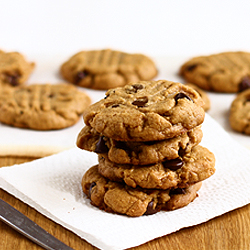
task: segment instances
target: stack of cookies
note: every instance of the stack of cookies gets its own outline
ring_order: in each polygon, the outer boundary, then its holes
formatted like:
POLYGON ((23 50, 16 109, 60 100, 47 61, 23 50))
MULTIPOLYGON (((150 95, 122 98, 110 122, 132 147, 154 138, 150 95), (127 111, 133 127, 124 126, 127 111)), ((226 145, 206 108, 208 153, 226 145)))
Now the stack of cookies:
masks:
POLYGON ((84 121, 86 125, 78 135, 77 144, 79 148, 98 153, 99 164, 87 170, 82 179, 82 187, 84 192, 90 199, 92 204, 106 211, 133 216, 140 216, 146 214, 154 214, 161 210, 173 210, 187 205, 197 197, 197 192, 201 186, 201 182, 212 175, 215 171, 215 159, 213 154, 207 149, 199 145, 203 135, 201 128, 205 114, 201 97, 194 89, 183 84, 164 80, 158 81, 144 81, 134 82, 122 87, 108 90, 104 99, 90 106, 84 114, 84 121))

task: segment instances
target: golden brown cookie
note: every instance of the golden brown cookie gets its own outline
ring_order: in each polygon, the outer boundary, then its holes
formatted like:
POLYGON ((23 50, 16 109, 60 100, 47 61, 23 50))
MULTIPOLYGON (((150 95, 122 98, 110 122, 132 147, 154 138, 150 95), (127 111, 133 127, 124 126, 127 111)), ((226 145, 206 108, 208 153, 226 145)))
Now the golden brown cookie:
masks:
POLYGON ((237 95, 231 105, 230 110, 230 114, 229 119, 231 127, 236 131, 242 133, 250 135, 250 89, 247 89, 237 95))
POLYGON ((150 189, 154 188, 161 189, 167 189, 175 187, 181 187, 205 180, 214 174, 215 170, 215 158, 212 152, 199 145, 193 148, 191 152, 186 154, 182 157, 149 165, 141 165, 117 164, 110 161, 102 156, 99 156, 99 161, 98 170, 101 175, 113 181, 120 182, 125 182, 129 186, 135 188, 139 185, 141 188, 150 189))
POLYGON ((5 85, 16 86, 24 84, 32 72, 35 66, 35 62, 27 62, 23 55, 17 52, 11 52, 7 53, 3 51, 0 50, 0 87, 5 85))
POLYGON ((169 160, 174 159, 186 153, 191 151, 192 148, 200 143, 203 135, 200 125, 189 131, 176 137, 170 139, 158 141, 141 142, 125 141, 117 141, 103 136, 94 129, 86 125, 80 132, 77 139, 77 146, 82 149, 105 155, 111 161, 115 163, 122 164, 144 165, 156 163, 165 160, 169 160))
POLYGON ((90 99, 88 95, 78 90, 75 86, 68 84, 33 84, 33 85, 11 88, 0 89, 0 122, 17 127, 34 129, 37 130, 47 130, 60 129, 71 126, 77 122, 85 109, 90 105, 90 99))
POLYGON ((203 107, 205 111, 208 111, 209 110, 211 105, 210 100, 210 99, 207 93, 196 85, 190 83, 186 83, 185 85, 191 87, 200 94, 200 95, 204 102, 204 106, 203 107))
POLYGON ((62 65, 60 71, 63 78, 72 83, 86 88, 107 90, 108 89, 123 86, 129 82, 143 80, 152 80, 157 74, 157 70, 153 61, 147 56, 140 54, 131 54, 107 49, 102 50, 82 51, 74 55, 62 65))
POLYGON ((197 197, 197 191, 201 188, 201 183, 197 183, 183 188, 177 188, 164 190, 150 189, 132 188, 124 184, 111 181, 99 174, 98 170, 98 166, 93 166, 85 173, 82 179, 82 187, 83 191, 91 201, 91 204, 105 211, 110 212, 127 215, 133 217, 137 217, 137 216, 154 214, 162 210, 172 210, 180 208, 187 205, 197 197))
POLYGON ((198 93, 191 88, 180 83, 163 80, 157 81, 143 81, 130 83, 123 87, 112 89, 106 92, 106 97, 98 102, 90 106, 84 113, 84 121, 87 126, 93 127, 96 131, 104 136, 117 140, 126 141, 151 141, 168 139, 177 136, 190 130, 199 125, 203 122, 205 114, 203 107, 204 102, 198 93))
POLYGON ((193 58, 182 65, 180 69, 180 73, 186 80, 188 82, 195 84, 201 88, 207 90, 218 92, 222 92, 235 93, 243 90, 250 87, 250 53, 244 52, 226 52, 222 53, 206 56, 202 56, 193 58))

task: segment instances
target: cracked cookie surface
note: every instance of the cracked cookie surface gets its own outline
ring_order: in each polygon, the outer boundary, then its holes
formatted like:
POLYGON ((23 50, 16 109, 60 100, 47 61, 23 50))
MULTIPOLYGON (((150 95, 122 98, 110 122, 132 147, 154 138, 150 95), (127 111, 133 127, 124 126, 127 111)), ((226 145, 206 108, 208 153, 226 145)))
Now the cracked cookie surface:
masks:
POLYGON ((89 106, 91 101, 88 95, 78 90, 75 86, 67 84, 34 84, 32 85, 10 88, 5 88, 0 90, 0 122, 17 127, 34 129, 35 130, 45 130, 60 129, 71 126, 77 122, 85 109, 89 106))
POLYGON ((124 184, 111 181, 99 174, 98 170, 98 166, 93 166, 85 173, 82 179, 82 187, 83 191, 91 201, 91 204, 107 212, 123 214, 133 217, 137 217, 143 215, 155 214, 161 210, 172 210, 180 208, 187 205, 197 197, 197 192, 201 186, 201 182, 189 186, 185 188, 180 188, 164 190, 150 189, 132 188, 124 184))
POLYGON ((205 56, 195 57, 191 59, 182 65, 180 69, 180 75, 184 77, 186 81, 195 84, 203 89, 212 91, 217 92, 223 92, 234 93, 242 91, 245 89, 250 87, 250 53, 246 52, 239 51, 237 52, 227 52, 205 56))
POLYGON ((74 55, 62 65, 60 71, 62 76, 68 81, 79 86, 88 88, 105 90, 116 87, 123 86, 131 81, 150 80, 154 78, 157 74, 157 70, 153 61, 147 56, 140 54, 131 54, 107 49, 102 50, 82 51, 74 55))
POLYGON ((174 159, 188 152, 190 152, 193 147, 201 142, 202 136, 203 134, 200 126, 197 127, 185 133, 173 138, 165 140, 157 141, 142 142, 124 141, 117 141, 110 138, 105 137, 100 134, 94 129, 86 125, 80 132, 77 139, 77 146, 82 149, 95 152, 102 155, 102 154, 111 161, 115 163, 124 164, 145 165, 160 162, 166 160, 174 159))
POLYGON ((35 62, 29 62, 25 59, 23 55, 17 52, 5 52, 0 50, 0 87, 3 86, 14 86, 23 85, 28 78, 32 72, 35 66, 35 62))
POLYGON ((102 134, 107 137, 117 140, 126 141, 151 141, 168 139, 179 135, 188 131, 199 125, 204 121, 205 113, 203 107, 204 102, 198 93, 191 88, 180 83, 163 80, 157 81, 143 81, 130 83, 123 87, 113 89, 106 91, 106 97, 98 102, 90 106, 84 113, 84 121, 86 125, 94 128, 97 132, 102 134))
POLYGON ((212 152, 199 145, 194 147, 190 153, 186 154, 182 157, 150 165, 134 165, 116 164, 110 161, 106 158, 102 156, 99 156, 99 162, 98 169, 100 174, 109 179, 118 182, 124 181, 128 186, 135 188, 138 186, 149 189, 155 188, 160 189, 169 189, 177 186, 181 187, 205 180, 214 174, 215 170, 215 158, 212 152))

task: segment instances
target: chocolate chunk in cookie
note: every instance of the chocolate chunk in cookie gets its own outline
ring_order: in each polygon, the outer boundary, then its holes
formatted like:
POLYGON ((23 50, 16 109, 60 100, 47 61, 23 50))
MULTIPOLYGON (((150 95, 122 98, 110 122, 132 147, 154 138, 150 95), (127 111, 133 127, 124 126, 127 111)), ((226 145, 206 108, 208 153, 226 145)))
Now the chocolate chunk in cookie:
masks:
POLYGON ((32 72, 35 66, 35 63, 26 61, 26 60, 23 55, 17 52, 10 52, 6 53, 6 52, 0 50, 0 85, 15 86, 13 87, 24 84, 32 72))
POLYGON ((67 81, 80 86, 95 89, 101 89, 106 90, 112 88, 123 86, 131 81, 150 80, 154 78, 157 74, 157 70, 153 61, 147 56, 140 54, 131 54, 107 49, 102 50, 82 51, 74 55, 62 65, 60 70, 61 74, 67 81))
POLYGON ((176 137, 170 139, 158 141, 141 142, 125 141, 119 141, 109 138, 103 136, 94 129, 86 125, 81 131, 78 136, 77 141, 77 146, 82 149, 95 152, 99 154, 104 154, 111 161, 115 163, 122 164, 145 165, 160 162, 164 160, 168 160, 177 158, 188 152, 190 152, 192 148, 200 143, 203 135, 200 125, 189 131, 176 137))
POLYGON ((187 205, 197 197, 197 191, 201 188, 201 183, 198 183, 185 187, 185 191, 183 194, 175 193, 173 189, 162 190, 150 189, 132 188, 124 184, 111 181, 99 174, 97 165, 87 170, 82 179, 82 187, 83 191, 91 201, 91 204, 108 212, 123 214, 133 217, 155 214, 161 210, 172 210, 180 208, 187 205))
POLYGON ((71 126, 77 122, 85 109, 90 105, 90 100, 89 96, 72 85, 66 84, 33 84, 33 85, 11 88, 6 88, 0 89, 0 122, 17 127, 34 129, 37 130, 45 130, 60 129, 71 126))
POLYGON ((197 85, 203 89, 218 92, 222 92, 235 93, 246 89, 250 87, 250 53, 244 52, 226 52, 222 53, 206 56, 202 56, 193 58, 185 63, 181 66, 180 73, 187 81, 197 85))
POLYGON ((102 156, 99 156, 99 162, 98 169, 101 175, 111 180, 118 182, 124 181, 127 185, 134 188, 138 186, 149 189, 155 188, 160 189, 169 189, 178 186, 180 187, 187 184, 190 184, 202 181, 214 174, 215 170, 215 158, 212 152, 199 145, 194 147, 190 153, 178 158, 157 163, 150 165, 142 165, 116 164, 110 161, 106 158, 102 156))
POLYGON ((87 126, 93 127, 96 131, 104 136, 117 140, 124 141, 151 141, 168 139, 177 136, 190 130, 199 125, 203 122, 205 114, 203 107, 204 102, 198 93, 191 88, 180 83, 163 80, 157 81, 149 81, 133 82, 123 87, 112 89, 106 92, 106 98, 90 106, 84 114, 84 121, 87 126))

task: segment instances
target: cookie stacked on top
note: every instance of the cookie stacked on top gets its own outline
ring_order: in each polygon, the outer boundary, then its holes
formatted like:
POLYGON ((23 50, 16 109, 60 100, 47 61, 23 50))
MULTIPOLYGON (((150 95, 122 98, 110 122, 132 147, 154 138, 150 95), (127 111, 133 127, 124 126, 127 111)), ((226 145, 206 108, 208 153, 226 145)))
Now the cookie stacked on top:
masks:
POLYGON ((82 181, 82 187, 85 194, 90 198, 93 205, 108 212, 113 212, 130 216, 140 216, 146 214, 154 214, 161 210, 173 210, 187 205, 197 197, 197 192, 201 186, 201 182, 212 175, 215 171, 215 159, 213 153, 199 145, 202 138, 201 124, 203 123, 205 114, 201 97, 196 91, 189 87, 179 83, 163 80, 158 81, 144 81, 134 82, 122 87, 107 91, 104 99, 90 106, 84 114, 84 121, 86 125, 78 135, 77 144, 79 148, 98 153, 99 164, 90 168, 84 175, 82 181))

